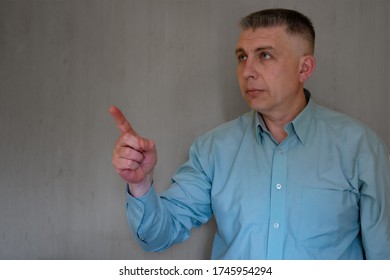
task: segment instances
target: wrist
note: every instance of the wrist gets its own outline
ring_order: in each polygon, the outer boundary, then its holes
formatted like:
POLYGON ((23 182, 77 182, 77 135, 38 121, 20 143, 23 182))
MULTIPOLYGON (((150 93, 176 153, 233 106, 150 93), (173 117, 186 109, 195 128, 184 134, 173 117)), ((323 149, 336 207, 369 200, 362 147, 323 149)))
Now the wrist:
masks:
POLYGON ((145 195, 149 190, 152 184, 153 180, 153 178, 152 174, 149 174, 145 176, 144 180, 141 181, 137 183, 129 183, 128 181, 129 190, 130 194, 135 197, 141 197, 145 195))

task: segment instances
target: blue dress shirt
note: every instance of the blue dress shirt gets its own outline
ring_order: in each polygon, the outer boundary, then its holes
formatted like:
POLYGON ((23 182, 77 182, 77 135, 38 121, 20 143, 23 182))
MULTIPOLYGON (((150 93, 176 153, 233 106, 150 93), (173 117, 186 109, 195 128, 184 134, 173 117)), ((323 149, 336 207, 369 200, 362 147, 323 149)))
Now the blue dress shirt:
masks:
POLYGON ((153 186, 146 195, 140 198, 135 198, 128 194, 126 206, 129 225, 143 249, 149 251, 163 251, 172 245, 188 238, 192 227, 197 227, 206 222, 214 215, 217 225, 211 259, 390 259, 390 171, 389 154, 382 140, 365 125, 345 115, 316 105, 311 98, 306 107, 285 129, 289 136, 282 142, 277 144, 267 129, 260 115, 252 111, 201 136, 191 146, 188 161, 178 169, 172 180, 172 186, 161 195, 157 195, 153 186))

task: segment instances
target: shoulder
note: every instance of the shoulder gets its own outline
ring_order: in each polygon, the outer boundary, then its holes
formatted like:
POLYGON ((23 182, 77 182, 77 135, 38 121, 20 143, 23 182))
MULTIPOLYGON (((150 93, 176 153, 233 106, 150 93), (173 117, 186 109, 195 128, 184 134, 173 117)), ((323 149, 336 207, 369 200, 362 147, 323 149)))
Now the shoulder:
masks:
POLYGON ((352 117, 344 113, 319 105, 317 105, 316 108, 315 120, 321 124, 327 127, 332 130, 343 130, 347 129, 349 132, 354 131, 360 132, 364 133, 375 134, 370 127, 369 127, 364 123, 355 118, 352 117))
POLYGON ((363 122, 344 113, 333 110, 329 108, 317 105, 314 119, 317 127, 323 130, 331 137, 336 141, 342 142, 347 145, 371 145, 375 146, 384 141, 367 125, 363 122))

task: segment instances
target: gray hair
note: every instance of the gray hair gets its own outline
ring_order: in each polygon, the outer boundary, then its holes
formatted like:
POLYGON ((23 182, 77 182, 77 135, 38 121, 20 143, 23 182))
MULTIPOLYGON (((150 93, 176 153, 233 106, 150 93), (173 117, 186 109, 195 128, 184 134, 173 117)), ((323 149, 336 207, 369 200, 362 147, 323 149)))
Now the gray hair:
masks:
POLYGON ((310 19, 306 16, 298 12, 293 10, 283 9, 268 9, 252 13, 241 19, 239 23, 241 30, 246 31, 244 30, 252 29, 254 30, 260 27, 272 27, 286 25, 287 28, 286 31, 291 34, 300 36, 304 39, 309 42, 312 52, 314 52, 315 40, 315 33, 314 28, 310 19))

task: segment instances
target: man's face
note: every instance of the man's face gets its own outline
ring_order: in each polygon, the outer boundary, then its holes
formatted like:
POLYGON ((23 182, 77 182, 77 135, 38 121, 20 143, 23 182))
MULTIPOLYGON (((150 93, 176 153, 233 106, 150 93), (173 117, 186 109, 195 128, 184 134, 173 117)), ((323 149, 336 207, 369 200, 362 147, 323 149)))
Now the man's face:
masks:
POLYGON ((300 78, 301 65, 300 61, 305 51, 306 43, 298 36, 289 35, 285 30, 285 26, 278 26, 278 27, 250 29, 241 32, 237 45, 236 54, 238 64, 237 69, 237 73, 240 89, 243 96, 251 108, 261 113, 266 114, 280 113, 289 111, 298 97, 303 91, 303 83, 300 78))

